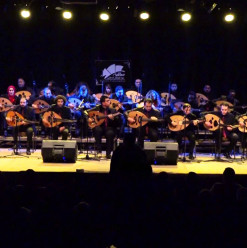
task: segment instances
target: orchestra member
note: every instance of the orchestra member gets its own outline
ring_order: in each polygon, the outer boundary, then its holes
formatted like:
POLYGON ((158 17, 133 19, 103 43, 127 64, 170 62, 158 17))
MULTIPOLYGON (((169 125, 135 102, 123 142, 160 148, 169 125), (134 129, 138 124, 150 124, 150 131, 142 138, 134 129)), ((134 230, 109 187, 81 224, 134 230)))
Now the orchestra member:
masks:
MULTIPOLYGON (((238 135, 233 130, 232 125, 236 124, 236 122, 235 118, 233 114, 229 112, 229 104, 227 103, 222 103, 220 107, 220 111, 214 112, 214 111, 209 114, 214 114, 220 118, 224 125, 222 128, 220 126, 218 130, 214 132, 215 141, 216 145, 216 152, 219 153, 220 151, 220 146, 222 139, 226 139, 227 138, 230 142, 230 143, 227 147, 225 152, 224 155, 226 158, 231 158, 230 153, 233 149, 236 144, 238 139, 238 135)), ((206 121, 205 124, 207 127, 211 127, 213 125, 208 121, 206 121)), ((202 115, 205 115, 206 111, 205 113, 202 113, 202 115)))
POLYGON ((209 84, 205 84, 203 88, 203 92, 202 94, 208 99, 202 99, 200 105, 200 109, 203 111, 213 111, 215 106, 217 105, 213 102, 214 97, 215 98, 212 92, 212 89, 210 85, 209 84))
MULTIPOLYGON (((26 122, 25 124, 15 127, 13 127, 13 139, 14 137, 15 148, 17 148, 17 142, 18 132, 26 132, 27 140, 27 146, 26 153, 27 155, 31 155, 30 149, 32 146, 32 139, 35 128, 34 124, 29 124, 26 122)), ((30 121, 35 121, 35 115, 33 110, 31 107, 27 106, 27 99, 23 97, 20 100, 20 105, 19 105, 14 108, 14 112, 15 111, 22 115, 23 118, 30 121)), ((6 117, 7 121, 12 121, 7 119, 9 118, 7 117, 6 117)))
POLYGON ((81 137, 85 132, 87 127, 86 126, 87 124, 84 117, 85 117, 83 111, 84 110, 90 109, 93 106, 95 106, 95 99, 94 97, 90 95, 90 91, 87 84, 85 83, 83 83, 75 93, 75 94, 70 96, 71 98, 75 98, 83 102, 83 104, 80 109, 76 109, 73 103, 69 102, 68 106, 72 111, 73 109, 74 117, 77 121, 76 125, 76 129, 75 133, 78 137, 81 133, 81 137))
POLYGON ((227 101, 233 104, 233 106, 239 106, 240 104, 239 100, 237 99, 236 98, 236 91, 232 89, 231 90, 230 89, 227 97, 227 101))
MULTIPOLYGON (((71 112, 69 108, 65 106, 66 100, 66 98, 62 95, 57 95, 55 99, 55 104, 52 105, 48 110, 56 113, 61 116, 62 119, 66 119, 70 120, 72 119, 71 114, 71 112)), ((69 133, 69 124, 67 123, 61 123, 61 124, 51 128, 52 135, 52 139, 57 141, 59 134, 62 134, 62 140, 67 140, 69 133)), ((43 122, 46 126, 49 125, 49 121, 44 119, 43 118, 43 122)))
POLYGON ((147 135, 151 142, 156 142, 158 139, 158 123, 156 122, 161 116, 160 111, 157 110, 152 108, 153 103, 151 99, 145 99, 144 101, 144 105, 143 107, 134 109, 126 112, 126 117, 129 123, 135 123, 136 120, 128 116, 130 112, 135 111, 141 112, 142 113, 146 115, 150 120, 145 126, 138 127, 137 129, 134 129, 135 134, 138 139, 138 143, 143 149, 144 145, 144 139, 145 135, 147 135))
POLYGON ((128 97, 125 95, 124 90, 122 86, 117 86, 115 89, 115 93, 112 94, 110 98, 113 99, 117 100, 120 104, 119 103, 119 108, 123 110, 124 111, 125 111, 125 107, 120 103, 125 103, 126 105, 129 101, 128 97))
MULTIPOLYGON (((7 94, 1 95, 1 97, 3 97, 7 99, 14 105, 18 105, 20 103, 20 99, 19 97, 15 95, 16 91, 16 90, 15 86, 11 85, 7 88, 7 94)), ((6 137, 7 135, 7 124, 5 119, 6 115, 6 113, 5 112, 1 112, 0 115, 0 132, 1 134, 5 134, 6 137)), ((0 107, 2 107, 1 104, 0 102, 0 107)))
POLYGON ((58 95, 64 95, 64 90, 58 86, 57 85, 55 81, 51 80, 48 82, 47 88, 48 87, 51 91, 52 95, 55 97, 58 95))
MULTIPOLYGON (((32 98, 33 92, 33 90, 29 87, 27 87, 25 82, 23 78, 18 78, 17 83, 16 92, 23 91, 27 91, 31 93, 31 96, 32 98)), ((26 96, 25 96, 27 99, 28 101, 30 98, 30 97, 26 96)), ((22 96, 20 95, 19 97, 21 98, 22 96)))
POLYGON ((246 113, 241 115, 236 116, 236 122, 237 120, 240 126, 241 130, 239 133, 239 139, 241 143, 241 146, 243 151, 243 155, 246 154, 247 138, 247 126, 246 128, 247 122, 247 117, 246 113))
POLYGON ((7 88, 7 94, 4 94, 0 96, 6 98, 14 105, 18 105, 20 103, 20 99, 19 97, 15 95, 16 91, 16 90, 15 86, 11 85, 7 88))
MULTIPOLYGON (((119 126, 120 122, 119 118, 120 117, 112 115, 117 113, 115 109, 109 107, 110 105, 110 100, 108 96, 105 95, 101 96, 100 101, 101 104, 91 109, 86 111, 87 116, 91 111, 97 111, 101 113, 106 116, 106 117, 103 123, 99 126, 94 127, 93 132, 96 142, 97 149, 99 153, 99 155, 102 151, 101 145, 101 141, 103 134, 106 138, 106 157, 107 159, 111 159, 111 153, 113 149, 114 138, 116 134, 116 127, 119 126)), ((88 118, 88 122, 91 123, 93 122, 93 118, 88 118)))
MULTIPOLYGON (((43 94, 44 92, 43 96, 41 96, 34 100, 42 100, 46 102, 50 105, 54 104, 55 103, 55 99, 51 92, 51 90, 47 87, 43 89, 43 94)), ((38 106, 37 105, 33 105, 32 103, 32 107, 34 108, 38 108, 38 106)))
POLYGON ((182 130, 178 132, 173 132, 177 141, 179 146, 179 149, 182 150, 182 142, 184 137, 187 137, 189 142, 188 148, 189 152, 189 159, 194 159, 193 155, 193 151, 195 147, 195 139, 196 141, 195 132, 195 127, 198 123, 198 121, 196 117, 192 112, 191 114, 191 106, 189 103, 185 103, 182 108, 182 110, 179 110, 175 113, 168 116, 167 117, 167 122, 173 126, 174 127, 176 127, 181 124, 170 118, 174 115, 179 115, 187 119, 192 122, 187 126, 187 127, 182 130))
POLYGON ((110 84, 106 84, 105 86, 104 95, 108 96, 110 98, 112 94, 113 93, 112 88, 110 84))
POLYGON ((161 100, 159 95, 157 91, 153 90, 149 90, 146 95, 145 98, 147 99, 151 99, 153 103, 153 105, 155 108, 159 108, 161 105, 161 100))
POLYGON ((138 79, 135 80, 135 89, 139 94, 140 92, 140 96, 141 94, 142 96, 143 88, 142 80, 138 78, 138 79))
POLYGON ((188 95, 187 102, 188 103, 189 103, 192 109, 198 109, 198 103, 196 97, 196 93, 194 91, 190 91, 188 95))
MULTIPOLYGON (((36 104, 35 103, 36 100, 41 100, 46 102, 48 106, 46 106, 46 110, 48 110, 48 109, 51 105, 55 104, 55 99, 53 95, 51 94, 51 90, 47 87, 43 89, 43 95, 38 97, 32 104, 32 106, 35 110, 39 108, 39 107, 41 107, 36 104)), ((41 127, 41 134, 44 135, 45 135, 46 130, 42 122, 41 127)), ((36 114, 36 119, 40 121, 41 120, 41 116, 40 114, 36 114)))
MULTIPOLYGON (((91 108, 92 104, 93 106, 95 102, 95 98, 94 97, 90 95, 90 91, 87 85, 88 84, 82 84, 79 88, 79 89, 75 94, 70 96, 71 97, 79 99, 81 101, 83 101, 84 108, 87 109, 91 108)), ((70 107, 71 103, 69 106, 70 107)), ((73 105, 72 107, 74 107, 73 105)))

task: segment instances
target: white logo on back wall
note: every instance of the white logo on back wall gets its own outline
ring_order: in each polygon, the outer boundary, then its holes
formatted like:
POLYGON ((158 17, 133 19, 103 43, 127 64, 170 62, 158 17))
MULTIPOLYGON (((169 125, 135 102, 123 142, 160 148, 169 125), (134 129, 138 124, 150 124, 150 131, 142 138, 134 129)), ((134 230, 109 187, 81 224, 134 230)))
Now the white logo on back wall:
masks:
POLYGON ((116 81, 120 82, 123 81, 124 83, 125 79, 125 71, 123 70, 123 66, 121 65, 112 64, 107 68, 104 69, 101 76, 106 80, 107 78, 107 81, 112 81, 112 82, 116 81))

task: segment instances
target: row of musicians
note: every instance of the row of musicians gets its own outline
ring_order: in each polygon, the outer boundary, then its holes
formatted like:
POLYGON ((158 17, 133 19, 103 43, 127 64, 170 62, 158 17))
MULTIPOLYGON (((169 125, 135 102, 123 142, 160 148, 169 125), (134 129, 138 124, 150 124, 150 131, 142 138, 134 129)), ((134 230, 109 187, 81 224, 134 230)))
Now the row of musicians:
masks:
MULTIPOLYGON (((117 111, 114 109, 110 108, 110 101, 109 97, 103 95, 100 100, 100 105, 98 105, 94 108, 86 111, 82 111, 83 117, 87 119, 87 123, 92 123, 95 121, 90 114, 91 111, 96 111, 102 113, 104 116, 104 121, 101 125, 93 127, 93 133, 96 140, 97 150, 101 152, 101 139, 103 135, 106 137, 107 152, 106 154, 109 159, 110 157, 113 146, 113 141, 116 134, 116 128, 122 125, 123 115, 116 115, 117 111)), ((158 141, 158 133, 157 129, 159 124, 157 121, 161 116, 159 111, 152 108, 153 103, 151 99, 146 99, 142 108, 126 111, 125 116, 130 124, 135 124, 137 121, 130 113, 136 110, 144 114, 151 121, 144 125, 133 129, 138 141, 139 145, 143 146, 144 137, 147 136, 152 141, 158 141)), ((193 152, 195 144, 195 135, 194 126, 198 125, 199 121, 194 114, 191 113, 191 106, 188 104, 184 104, 182 109, 175 114, 184 116, 191 121, 190 125, 180 132, 175 132, 177 141, 181 147, 182 143, 182 137, 187 136, 189 140, 189 155, 192 160, 193 156, 193 152)), ((230 145, 228 146, 227 155, 228 156, 233 147, 236 143, 238 139, 238 136, 231 125, 234 125, 236 121, 234 115, 229 112, 229 106, 223 103, 219 112, 213 113, 221 118, 225 125, 223 129, 223 137, 230 139, 230 145)), ((69 108, 65 106, 66 100, 64 96, 60 95, 55 98, 55 104, 50 107, 49 112, 54 112, 61 116, 62 119, 71 120, 71 112, 69 108)), ((13 109, 22 115, 25 120, 35 121, 35 115, 33 109, 27 106, 27 100, 21 97, 20 104, 13 109)), ((28 125, 22 125, 17 128, 15 126, 13 131, 15 142, 17 139, 17 131, 22 131, 27 133, 27 153, 30 152, 30 148, 32 143, 32 138, 34 130, 34 125, 24 123, 28 125)), ((62 134, 62 139, 66 140, 68 136, 69 124, 67 123, 61 123, 61 124, 51 128, 52 139, 57 139, 59 134, 62 134)), ((172 114, 166 117, 166 121, 172 126, 175 127, 180 124, 172 120, 172 114)), ((219 132, 216 132, 215 139, 217 147, 219 147, 219 132)), ((43 123, 49 126, 49 119, 43 119, 43 123)), ((205 125, 211 126, 213 122, 207 121, 205 125)), ((240 125, 245 126, 246 124, 244 121, 239 123, 240 125)))

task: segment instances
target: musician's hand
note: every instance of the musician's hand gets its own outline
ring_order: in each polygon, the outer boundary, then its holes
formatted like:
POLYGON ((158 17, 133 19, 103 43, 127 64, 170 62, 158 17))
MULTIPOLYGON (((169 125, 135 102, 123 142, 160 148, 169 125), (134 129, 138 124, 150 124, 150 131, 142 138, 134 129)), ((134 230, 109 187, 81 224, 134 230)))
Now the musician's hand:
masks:
POLYGON ((48 120, 44 119, 42 119, 43 124, 46 126, 50 126, 50 124, 48 120))
POLYGON ((91 123, 93 122, 93 119, 92 118, 88 118, 88 122, 91 123))
POLYGON ((30 99, 30 96, 27 96, 25 97, 27 101, 30 99))
POLYGON ((90 108, 90 106, 91 108, 90 103, 85 103, 85 107, 88 108, 90 108))
POLYGON ((59 128, 59 132, 63 132, 65 129, 65 127, 63 126, 59 128))
POLYGON ((114 120, 114 116, 111 114, 109 114, 108 117, 109 119, 114 120))
POLYGON ((158 120, 158 118, 153 116, 152 115, 150 119, 154 121, 158 120))
POLYGON ((176 127, 178 125, 176 121, 172 121, 171 124, 172 126, 176 127))
POLYGON ((197 120, 193 120, 193 125, 196 125, 194 126, 198 125, 199 121, 197 120))
POLYGON ((227 130, 230 131, 234 130, 233 129, 231 126, 227 126, 227 130))
POLYGON ((131 123, 135 123, 135 122, 134 118, 128 117, 128 122, 131 123))
POLYGON ((205 124, 204 122, 205 126, 210 127, 213 125, 209 122, 205 122, 205 124))
POLYGON ((39 107, 35 104, 32 104, 32 107, 36 109, 39 107))
POLYGON ((70 109, 74 109, 75 106, 73 105, 75 104, 69 103, 68 106, 70 109))
POLYGON ((240 121, 239 123, 240 127, 244 127, 245 126, 244 122, 240 121))
POLYGON ((10 117, 6 117, 6 121, 10 122, 11 120, 12 122, 12 118, 10 117))

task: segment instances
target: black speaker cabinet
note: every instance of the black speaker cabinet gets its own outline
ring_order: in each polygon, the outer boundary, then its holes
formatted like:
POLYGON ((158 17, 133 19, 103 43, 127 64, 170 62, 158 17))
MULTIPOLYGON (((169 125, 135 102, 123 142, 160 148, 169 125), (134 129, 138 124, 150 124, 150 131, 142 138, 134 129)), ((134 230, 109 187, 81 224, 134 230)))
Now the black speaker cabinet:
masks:
POLYGON ((43 162, 67 163, 75 163, 77 159, 77 152, 78 150, 76 141, 54 140, 43 140, 42 144, 41 155, 42 153, 43 162))
POLYGON ((178 155, 178 143, 164 142, 144 142, 144 149, 149 163, 153 165, 177 165, 178 155))

